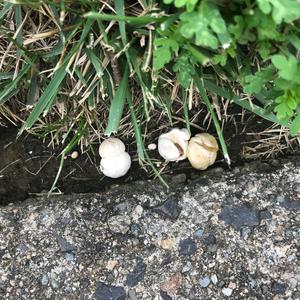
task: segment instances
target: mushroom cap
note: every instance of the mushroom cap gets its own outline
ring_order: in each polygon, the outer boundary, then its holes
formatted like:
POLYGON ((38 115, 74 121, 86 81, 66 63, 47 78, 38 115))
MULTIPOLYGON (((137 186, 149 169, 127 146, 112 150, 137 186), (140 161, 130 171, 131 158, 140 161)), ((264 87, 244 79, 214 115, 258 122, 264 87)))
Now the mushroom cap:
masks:
POLYGON ((100 169, 103 173, 106 176, 112 178, 118 178, 123 176, 127 173, 130 168, 131 164, 131 160, 130 155, 126 152, 125 152, 113 157, 106 157, 101 159, 100 165, 100 169))
POLYGON ((120 139, 112 137, 105 140, 100 144, 99 149, 99 155, 103 158, 114 157, 119 155, 124 152, 125 152, 125 146, 123 142, 120 139))
POLYGON ((191 139, 188 145, 187 156, 191 164, 195 169, 202 170, 206 169, 215 162, 217 156, 218 148, 219 150, 218 144, 214 136, 207 133, 198 134, 191 139))
POLYGON ((185 139, 188 140, 191 138, 191 135, 188 129, 187 128, 183 128, 180 130, 184 135, 185 139))
POLYGON ((160 135, 159 139, 158 140, 158 151, 159 153, 165 160, 170 161, 177 161, 182 160, 186 158, 188 142, 188 140, 190 136, 187 130, 183 130, 178 128, 173 129, 167 133, 160 135))

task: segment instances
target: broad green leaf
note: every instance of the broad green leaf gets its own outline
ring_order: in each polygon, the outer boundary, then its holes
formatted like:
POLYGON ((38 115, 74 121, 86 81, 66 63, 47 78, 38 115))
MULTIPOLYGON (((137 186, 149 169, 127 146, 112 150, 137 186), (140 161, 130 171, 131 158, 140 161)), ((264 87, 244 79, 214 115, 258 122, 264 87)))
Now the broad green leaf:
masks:
POLYGON ((297 135, 300 129, 300 108, 298 107, 296 111, 296 116, 293 121, 290 127, 290 131, 293 136, 297 135))
POLYGON ((173 71, 177 73, 176 74, 177 78, 180 83, 184 88, 188 88, 190 84, 192 78, 195 73, 194 67, 192 65, 189 60, 188 56, 184 55, 182 55, 176 59, 175 66, 174 64, 173 71))
POLYGON ((275 67, 279 70, 279 74, 281 78, 288 80, 294 80, 297 78, 298 68, 298 63, 297 59, 293 56, 292 55, 287 58, 284 56, 279 54, 277 55, 272 56, 272 62, 275 67))
POLYGON ((194 10, 195 5, 197 4, 198 0, 164 0, 162 1, 166 4, 172 4, 170 3, 174 2, 175 7, 180 8, 184 6, 186 6, 187 10, 188 11, 190 12, 194 10))
POLYGON ((217 49, 220 41, 225 49, 228 46, 231 40, 225 23, 216 5, 206 1, 202 1, 198 11, 190 12, 185 12, 180 15, 181 23, 180 31, 183 36, 188 39, 195 37, 195 41, 196 45, 202 46, 209 47, 213 49, 217 49))
POLYGON ((266 83, 272 80, 274 76, 274 68, 270 67, 270 68, 265 69, 255 73, 255 75, 249 75, 244 78, 244 83, 245 81, 244 87, 244 91, 247 93, 251 94, 256 93, 260 93, 260 92, 266 83))
POLYGON ((266 14, 268 14, 272 12, 272 16, 275 22, 278 24, 285 22, 289 23, 299 18, 300 18, 300 2, 296 0, 257 0, 258 5, 262 12, 266 14))
POLYGON ((274 107, 274 112, 276 112, 276 114, 279 119, 283 119, 290 118, 293 114, 293 109, 292 109, 289 107, 287 98, 283 95, 284 96, 277 97, 275 101, 277 104, 275 108, 274 107))
POLYGON ((178 43, 174 40, 170 38, 165 37, 163 38, 156 38, 154 41, 154 47, 155 45, 154 51, 153 62, 153 66, 155 70, 158 70, 162 68, 172 59, 172 55, 175 53, 176 54, 179 48, 179 47, 178 43))
POLYGON ((299 51, 300 51, 300 38, 295 35, 296 34, 291 34, 293 35, 288 36, 288 39, 291 44, 299 51))
POLYGON ((285 91, 284 95, 282 95, 276 98, 275 103, 277 104, 274 110, 276 113, 278 118, 281 119, 289 118, 293 117, 294 114, 296 109, 300 103, 300 99, 299 88, 298 89, 285 91))

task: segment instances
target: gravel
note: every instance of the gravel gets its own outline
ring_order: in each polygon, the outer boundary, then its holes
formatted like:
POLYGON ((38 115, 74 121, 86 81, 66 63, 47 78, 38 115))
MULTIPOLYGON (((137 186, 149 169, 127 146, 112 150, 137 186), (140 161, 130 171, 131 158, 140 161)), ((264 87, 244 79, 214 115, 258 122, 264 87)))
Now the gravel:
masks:
POLYGON ((157 181, 139 182, 129 185, 114 187, 107 193, 68 195, 29 199, 22 203, 13 204, 0 208, 0 299, 58 299, 145 300, 252 299, 294 300, 300 297, 300 267, 299 263, 300 219, 299 213, 300 193, 300 168, 297 156, 294 160, 282 160, 276 164, 251 163, 227 172, 218 168, 199 173, 199 177, 184 185, 177 180, 170 191, 166 191, 157 181))
POLYGON ((201 278, 199 281, 199 285, 204 288, 208 287, 210 283, 210 279, 207 277, 203 277, 205 278, 201 278))

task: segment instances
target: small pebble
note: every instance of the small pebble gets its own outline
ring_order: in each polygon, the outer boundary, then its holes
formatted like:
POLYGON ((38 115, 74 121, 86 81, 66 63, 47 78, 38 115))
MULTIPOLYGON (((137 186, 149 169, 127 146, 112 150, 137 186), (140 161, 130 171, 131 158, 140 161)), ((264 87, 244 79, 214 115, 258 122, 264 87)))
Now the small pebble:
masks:
POLYGON ((73 151, 70 156, 71 156, 71 158, 75 160, 76 159, 80 156, 79 155, 78 151, 73 151))
POLYGON ((190 238, 186 238, 188 239, 181 240, 179 243, 179 254, 185 256, 193 255, 197 250, 197 245, 195 241, 190 238))
POLYGON ((160 244, 161 248, 165 250, 169 250, 173 248, 174 244, 174 241, 171 239, 162 239, 160 242, 160 244))
POLYGON ((174 274, 169 278, 163 282, 161 286, 161 290, 169 294, 174 294, 180 287, 182 283, 182 278, 181 274, 177 272, 177 273, 174 274))
POLYGON ((207 277, 203 277, 205 278, 201 278, 199 281, 200 286, 206 288, 210 283, 210 279, 207 277))
POLYGON ((111 270, 113 270, 116 266, 118 263, 118 261, 116 260, 109 260, 106 265, 106 269, 111 270))
POLYGON ((218 281, 218 279, 216 275, 215 274, 211 276, 211 280, 214 285, 216 285, 218 281))
POLYGON ((233 290, 229 288, 224 288, 223 287, 222 292, 225 296, 229 296, 228 297, 232 295, 233 290))
POLYGON ((65 259, 68 261, 72 261, 76 258, 75 257, 73 253, 66 253, 65 255, 65 259))
POLYGON ((147 146, 148 150, 155 150, 157 147, 158 146, 154 143, 152 143, 147 146))
POLYGON ((193 235, 195 238, 198 238, 203 236, 204 230, 203 229, 199 229, 195 231, 193 235))
POLYGON ((42 285, 45 286, 48 284, 48 277, 45 273, 42 277, 41 282, 42 285))

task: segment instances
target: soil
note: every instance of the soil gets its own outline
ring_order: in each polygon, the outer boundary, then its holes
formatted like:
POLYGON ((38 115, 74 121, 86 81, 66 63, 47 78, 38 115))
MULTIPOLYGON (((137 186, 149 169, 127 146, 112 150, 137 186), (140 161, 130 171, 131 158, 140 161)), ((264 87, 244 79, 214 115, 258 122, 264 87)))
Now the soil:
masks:
MULTIPOLYGON (((0 127, 0 205, 5 205, 14 202, 22 201, 29 197, 37 196, 48 192, 52 185, 58 170, 60 159, 59 154, 62 149, 53 149, 47 146, 47 141, 45 142, 32 135, 22 136, 16 140, 18 129, 15 127, 0 127)), ((66 194, 79 193, 89 193, 105 191, 113 185, 118 185, 138 180, 150 178, 149 174, 135 161, 132 167, 126 176, 119 179, 112 180, 104 176, 99 170, 100 157, 94 157, 92 162, 89 155, 85 153, 73 160, 69 155, 66 159, 55 192, 66 194)), ((223 130, 230 153, 232 166, 241 165, 244 161, 241 157, 242 143, 250 138, 244 133, 239 133, 232 127, 227 127, 223 130)), ((169 165, 164 170, 165 176, 177 174, 182 175, 183 180, 199 176, 199 173, 192 169, 187 161, 169 165)), ((255 128, 256 132, 262 128, 266 128, 269 124, 257 122, 257 118, 247 119, 247 132, 252 132, 255 128)), ((220 152, 216 165, 226 167, 220 152)), ((157 155, 156 150, 150 153, 151 157, 157 155)), ((80 154, 80 149, 73 149, 78 151, 80 154)), ((253 135, 252 139, 257 138, 253 135)))

